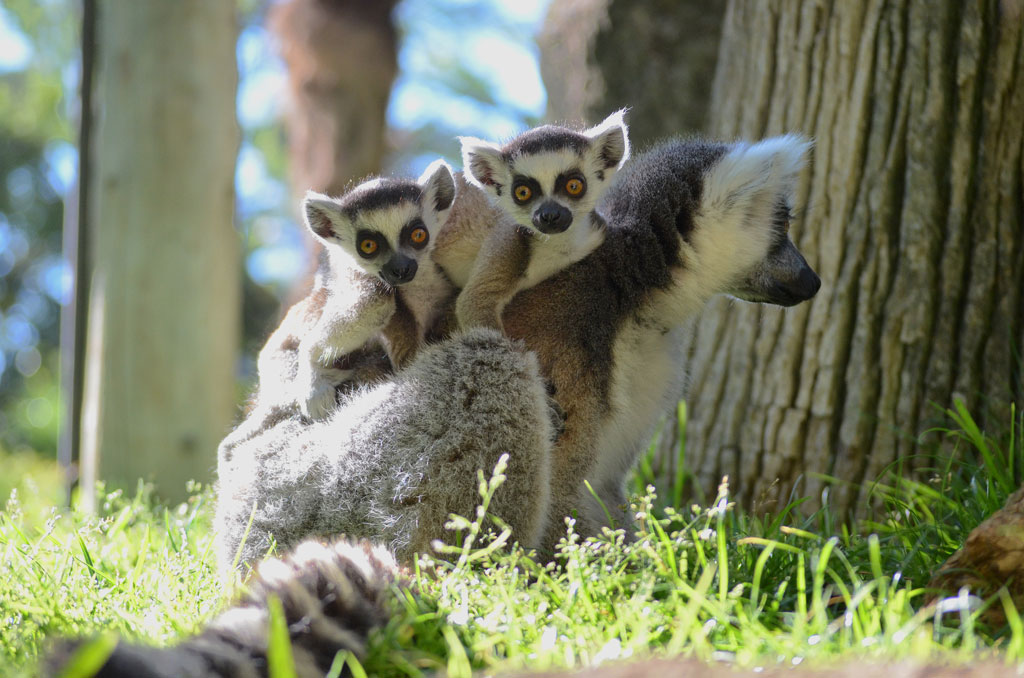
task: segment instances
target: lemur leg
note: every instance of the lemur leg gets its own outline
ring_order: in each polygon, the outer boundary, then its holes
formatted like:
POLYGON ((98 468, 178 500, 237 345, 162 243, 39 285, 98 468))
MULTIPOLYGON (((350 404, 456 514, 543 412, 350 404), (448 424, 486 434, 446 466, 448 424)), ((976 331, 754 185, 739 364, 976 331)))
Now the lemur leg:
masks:
POLYGON ((553 451, 550 481, 552 502, 550 511, 551 519, 542 542, 542 555, 553 556, 559 541, 566 536, 566 517, 574 519, 574 532, 584 538, 599 534, 601 527, 608 523, 605 513, 586 486, 588 480, 597 492, 601 490, 591 446, 602 423, 601 407, 590 389, 580 388, 581 384, 568 381, 564 375, 554 375, 560 386, 552 396, 565 410, 564 428, 553 451))
POLYGON ((485 327, 504 330, 500 317, 503 309, 520 289, 529 259, 532 238, 524 228, 496 228, 487 238, 474 265, 468 283, 456 300, 456 314, 460 327, 467 329, 475 327, 485 327))
POLYGON ((381 332, 396 311, 394 297, 389 294, 364 295, 353 308, 333 309, 329 300, 320 318, 311 332, 303 338, 298 349, 299 355, 297 381, 300 409, 304 417, 315 420, 324 418, 335 406, 335 388, 339 375, 331 369, 338 358, 359 349, 381 332))
POLYGON ((297 365, 295 355, 304 336, 313 331, 321 317, 327 297, 326 289, 321 288, 312 291, 309 295, 291 306, 278 327, 270 336, 259 353, 257 364, 259 380, 268 384, 277 383, 286 384, 294 381, 297 365))
POLYGON ((415 318, 400 296, 395 295, 396 309, 382 332, 389 358, 395 370, 400 370, 407 366, 415 356, 421 342, 421 334, 415 318))

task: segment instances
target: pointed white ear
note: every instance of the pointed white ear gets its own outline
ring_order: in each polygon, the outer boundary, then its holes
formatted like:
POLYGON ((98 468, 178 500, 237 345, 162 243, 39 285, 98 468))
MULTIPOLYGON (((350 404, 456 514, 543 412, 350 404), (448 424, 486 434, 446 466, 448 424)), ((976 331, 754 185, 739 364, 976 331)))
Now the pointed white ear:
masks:
POLYGON ((312 233, 322 240, 334 239, 339 240, 343 239, 344 228, 339 227, 347 224, 348 220, 338 202, 325 195, 312 191, 308 191, 303 202, 303 210, 305 223, 312 233))
POLYGON ((500 147, 496 144, 472 137, 460 137, 464 172, 465 177, 471 182, 481 188, 493 187, 499 190, 506 181, 506 169, 500 147))
POLYGON ((710 215, 715 214, 720 218, 733 215, 749 220, 771 219, 780 203, 789 204, 799 175, 804 166, 813 143, 802 135, 791 134, 771 138, 752 144, 741 142, 734 144, 705 174, 700 208, 710 215))
POLYGON ((428 207, 438 214, 449 209, 454 201, 456 189, 450 166, 443 159, 438 159, 429 165, 417 181, 424 191, 420 202, 424 207, 428 207))
POLYGON ((628 128, 624 121, 624 117, 628 109, 620 109, 610 115, 598 125, 582 132, 591 140, 591 149, 588 154, 596 171, 617 170, 628 160, 630 149, 628 134, 628 128))

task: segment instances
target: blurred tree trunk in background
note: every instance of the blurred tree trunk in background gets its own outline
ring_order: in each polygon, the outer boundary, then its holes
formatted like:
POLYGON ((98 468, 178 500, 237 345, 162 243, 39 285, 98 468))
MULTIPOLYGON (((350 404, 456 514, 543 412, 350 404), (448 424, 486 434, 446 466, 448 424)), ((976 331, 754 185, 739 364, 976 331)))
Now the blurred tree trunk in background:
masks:
POLYGON ((238 237, 233 226, 233 181, 239 134, 235 118, 236 65, 235 50, 237 28, 234 3, 187 0, 172 2, 108 2, 98 3, 93 137, 88 216, 92 251, 82 426, 82 480, 89 491, 96 479, 133 487, 139 477, 156 480, 161 496, 171 500, 183 498, 187 480, 210 478, 217 444, 230 423, 235 408, 235 358, 240 322, 240 259, 238 237))
MULTIPOLYGON (((397 35, 390 13, 399 0, 288 0, 269 8, 268 24, 280 43, 280 51, 288 70, 289 90, 286 125, 290 155, 290 169, 293 191, 298 197, 310 188, 333 195, 339 195, 349 182, 380 171, 386 148, 386 111, 393 82, 397 73, 397 35)), ((315 268, 314 241, 307 237, 311 269, 315 268)), ((304 295, 309 285, 308 279, 299 283, 292 295, 304 295)))
POLYGON ((397 0, 289 0, 271 7, 268 23, 280 42, 281 53, 288 69, 290 98, 286 122, 290 149, 290 168, 294 185, 301 193, 310 188, 335 195, 341 193, 349 181, 379 171, 385 150, 386 110, 392 85, 397 72, 396 33, 390 14, 397 0))
MULTIPOLYGON (((791 491, 816 496, 824 484, 812 474, 828 473, 855 485, 837 487, 830 503, 840 510, 863 507, 870 483, 897 461, 903 471, 927 465, 930 460, 911 457, 919 450, 918 433, 937 421, 935 406, 948 407, 956 396, 997 429, 1005 426, 1008 400, 1021 400, 1024 377, 1024 145, 1024 1, 976 0, 961 3, 914 0, 825 3, 795 0, 756 3, 736 0, 727 5, 708 121, 710 135, 728 139, 800 131, 816 139, 814 162, 803 180, 798 205, 807 205, 794 227, 794 239, 821 275, 824 286, 813 302, 785 310, 718 299, 702 316, 693 340, 686 464, 707 496, 726 473, 737 498, 748 505, 787 499, 791 491)), ((662 88, 665 98, 685 102, 693 93, 662 88)))
POLYGON ((724 0, 567 0, 551 3, 540 37, 542 72, 549 96, 548 117, 554 120, 584 119, 595 123, 617 108, 630 107, 628 118, 631 141, 640 149, 664 135, 700 132, 705 128, 725 5, 724 0))

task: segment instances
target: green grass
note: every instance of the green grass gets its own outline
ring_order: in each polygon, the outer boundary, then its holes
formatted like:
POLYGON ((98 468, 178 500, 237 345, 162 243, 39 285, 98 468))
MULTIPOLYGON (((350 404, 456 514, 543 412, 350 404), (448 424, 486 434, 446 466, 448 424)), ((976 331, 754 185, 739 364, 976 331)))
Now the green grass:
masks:
MULTIPOLYGON (((928 434, 945 442, 945 456, 935 456, 933 477, 923 483, 899 479, 894 473, 878 480, 873 490, 884 508, 876 519, 851 529, 825 507, 805 516, 796 502, 776 516, 756 518, 734 509, 724 484, 709 507, 672 508, 684 477, 674 477, 658 498, 651 490, 636 499, 636 539, 628 543, 623 531, 608 531, 601 539, 582 541, 569 530, 560 565, 540 565, 507 544, 508 534, 481 512, 471 520, 455 519, 451 525, 463 535, 463 547, 447 549, 442 558, 421 558, 412 575, 414 586, 396 592, 397 613, 376 639, 362 665, 351 656, 338 656, 336 671, 347 665, 354 675, 421 676, 443 671, 455 678, 479 671, 534 670, 581 666, 630 657, 683 654, 745 666, 781 663, 824 663, 860 657, 968 659, 991 653, 1010 661, 1024 661, 1024 629, 1014 613, 1007 628, 991 629, 978 622, 985 605, 1006 605, 1004 599, 949 598, 940 605, 925 604, 928 577, 962 542, 966 534, 1019 487, 1024 449, 1020 414, 1011 413, 1009 431, 996 439, 981 432, 963 407, 949 411, 950 428, 928 434)), ((97 517, 22 504, 16 497, 0 515, 0 676, 31 676, 47 636, 92 634, 107 630, 162 645, 193 632, 224 603, 225 589, 215 575, 209 528, 211 493, 198 488, 186 504, 171 510, 157 505, 142 487, 134 495, 108 494, 97 517)), ((288 649, 275 644, 276 676, 290 676, 288 649)), ((485 505, 501 475, 480 483, 485 505)))
POLYGON ((155 504, 144 487, 130 497, 120 492, 107 493, 95 517, 75 511, 62 514, 54 507, 29 509, 15 491, 0 514, 0 676, 34 676, 35 661, 47 637, 89 635, 107 629, 163 645, 193 631, 225 602, 224 591, 215 574, 212 535, 209 530, 210 492, 198 488, 188 502, 172 510, 155 504))

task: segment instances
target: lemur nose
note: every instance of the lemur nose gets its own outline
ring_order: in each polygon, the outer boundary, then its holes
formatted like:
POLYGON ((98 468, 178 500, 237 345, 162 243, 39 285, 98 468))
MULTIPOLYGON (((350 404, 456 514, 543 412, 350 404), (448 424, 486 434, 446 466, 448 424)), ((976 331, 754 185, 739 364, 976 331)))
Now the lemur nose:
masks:
POLYGON ((534 213, 532 220, 535 227, 544 234, 555 234, 563 232, 571 225, 573 217, 571 212, 565 207, 553 201, 549 201, 541 205, 534 213))
POLYGON ((382 269, 382 276, 387 283, 394 285, 400 285, 409 282, 414 278, 418 268, 416 260, 397 253, 382 269))

